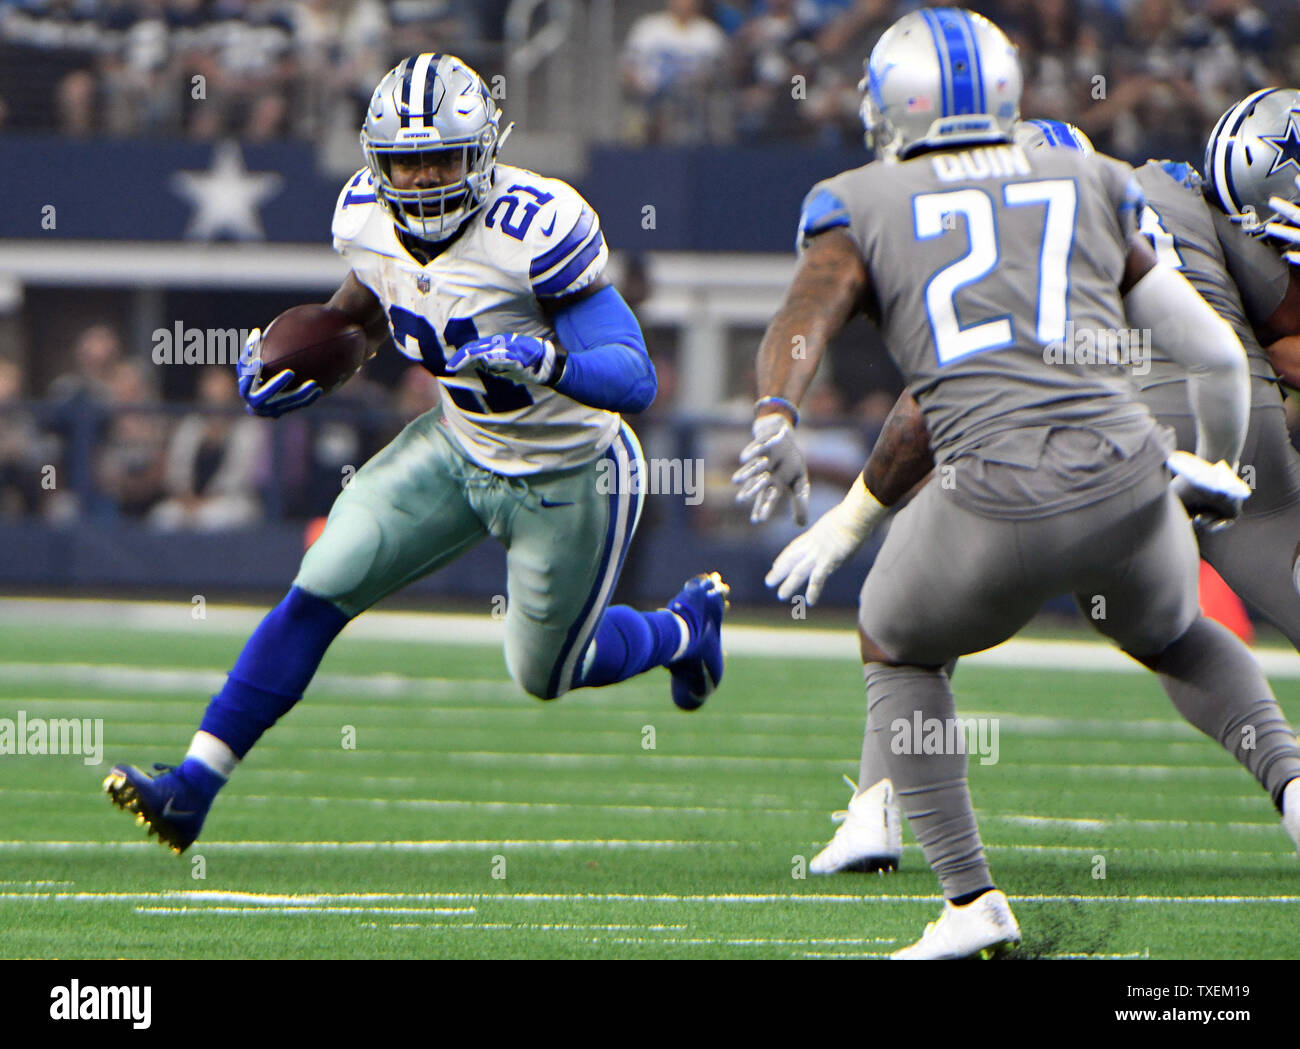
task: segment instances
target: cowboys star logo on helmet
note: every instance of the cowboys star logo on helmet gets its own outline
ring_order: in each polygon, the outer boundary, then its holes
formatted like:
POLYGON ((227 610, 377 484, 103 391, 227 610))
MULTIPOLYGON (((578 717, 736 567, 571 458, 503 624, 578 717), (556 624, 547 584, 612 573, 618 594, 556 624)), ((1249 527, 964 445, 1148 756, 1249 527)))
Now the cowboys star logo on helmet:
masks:
POLYGON ((1300 201, 1295 179, 1300 172, 1300 90, 1272 88, 1256 91, 1229 108, 1218 121, 1207 143, 1204 162, 1208 197, 1251 234, 1263 234, 1266 224, 1279 216, 1268 200, 1275 196, 1292 203, 1300 201))

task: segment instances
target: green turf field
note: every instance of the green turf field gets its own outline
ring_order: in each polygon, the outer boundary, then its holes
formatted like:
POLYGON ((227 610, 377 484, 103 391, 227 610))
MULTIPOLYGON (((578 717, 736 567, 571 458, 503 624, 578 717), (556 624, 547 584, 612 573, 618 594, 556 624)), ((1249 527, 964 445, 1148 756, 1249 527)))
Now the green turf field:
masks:
MULTIPOLYGON (((856 774, 863 705, 860 670, 851 659, 732 656, 723 688, 698 714, 673 709, 664 672, 544 705, 515 691, 495 646, 340 640, 306 700, 252 752, 211 813, 204 837, 181 860, 151 841, 99 791, 112 762, 178 761, 242 637, 218 630, 145 631, 34 622, 0 631, 0 718, 104 718, 104 764, 88 767, 80 756, 0 756, 0 951, 5 957, 878 957, 914 940, 939 911, 938 887, 909 838, 900 874, 794 877, 834 831, 828 815, 848 799, 841 773, 856 774), (356 749, 342 746, 351 725, 356 749)), ((970 767, 974 796, 995 877, 1012 899, 1031 956, 1300 958, 1300 864, 1266 797, 1223 751, 1179 722, 1152 678, 1139 674, 964 667, 956 678, 960 713, 999 717, 999 763, 970 767)), ((1300 721, 1300 677, 1274 682, 1292 723, 1300 721)))

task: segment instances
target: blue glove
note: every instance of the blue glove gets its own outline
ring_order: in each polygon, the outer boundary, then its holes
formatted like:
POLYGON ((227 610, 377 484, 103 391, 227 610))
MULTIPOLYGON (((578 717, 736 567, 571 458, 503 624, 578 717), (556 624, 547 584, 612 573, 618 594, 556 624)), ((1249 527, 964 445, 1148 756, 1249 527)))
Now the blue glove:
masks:
POLYGON ((559 352, 552 341, 522 334, 498 334, 469 342, 460 347, 447 362, 447 372, 455 373, 468 364, 473 363, 496 375, 513 380, 551 386, 563 372, 564 355, 559 352))
POLYGON ((294 386, 294 374, 292 370, 282 370, 265 382, 261 382, 262 362, 260 355, 262 335, 259 328, 251 331, 241 354, 237 367, 239 393, 246 403, 248 413, 260 416, 275 418, 287 412, 310 404, 322 395, 323 391, 313 379, 294 386))

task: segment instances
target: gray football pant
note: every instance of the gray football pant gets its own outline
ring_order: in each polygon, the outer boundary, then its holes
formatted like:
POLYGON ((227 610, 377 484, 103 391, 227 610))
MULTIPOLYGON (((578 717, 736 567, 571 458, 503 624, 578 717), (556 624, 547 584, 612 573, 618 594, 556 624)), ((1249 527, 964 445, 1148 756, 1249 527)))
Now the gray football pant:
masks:
MULTIPOLYGON (((1071 591, 1097 628, 1156 671, 1176 708, 1192 724, 1219 741, 1262 782, 1276 803, 1287 781, 1300 775, 1300 750, 1263 676, 1243 645, 1227 631, 1201 617, 1197 608, 1197 552, 1193 531, 1161 468, 1133 487, 1086 508, 1033 520, 991 520, 965 510, 933 483, 900 513, 862 590, 860 625, 895 662, 866 664, 868 727, 861 787, 868 788, 885 768, 914 833, 949 899, 992 885, 975 824, 966 778, 967 753, 960 744, 925 754, 914 744, 904 726, 953 723, 956 713, 944 665, 957 656, 991 647, 1017 632, 1050 596, 1071 591)), ((946 740, 961 743, 961 733, 944 733, 946 740)))

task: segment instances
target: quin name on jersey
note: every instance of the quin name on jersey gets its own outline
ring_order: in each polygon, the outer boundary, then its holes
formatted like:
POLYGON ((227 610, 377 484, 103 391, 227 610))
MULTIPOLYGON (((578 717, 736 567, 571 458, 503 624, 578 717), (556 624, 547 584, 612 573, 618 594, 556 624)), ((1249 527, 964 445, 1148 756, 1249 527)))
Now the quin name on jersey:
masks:
POLYGON ((445 364, 455 349, 478 338, 501 334, 523 334, 555 340, 556 334, 545 313, 545 305, 585 289, 601 276, 609 256, 596 214, 577 192, 565 182, 499 163, 487 199, 442 252, 425 263, 411 254, 397 234, 392 218, 376 200, 373 181, 367 168, 355 174, 340 194, 332 226, 335 249, 348 261, 356 278, 381 300, 398 350, 439 378, 445 423, 466 454, 479 465, 503 475, 522 475, 577 466, 599 457, 612 441, 619 427, 618 414, 583 405, 546 386, 519 383, 468 368, 449 375, 445 364))

